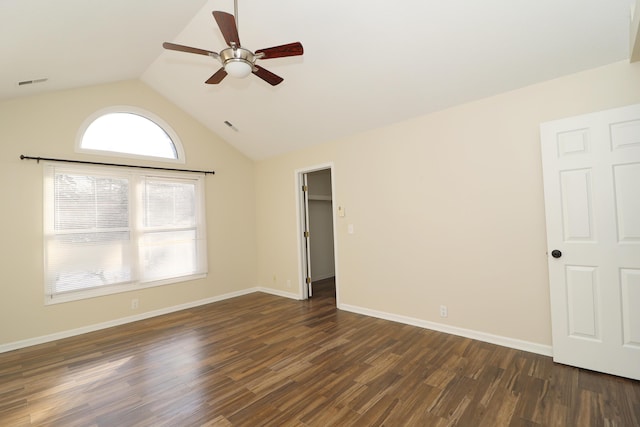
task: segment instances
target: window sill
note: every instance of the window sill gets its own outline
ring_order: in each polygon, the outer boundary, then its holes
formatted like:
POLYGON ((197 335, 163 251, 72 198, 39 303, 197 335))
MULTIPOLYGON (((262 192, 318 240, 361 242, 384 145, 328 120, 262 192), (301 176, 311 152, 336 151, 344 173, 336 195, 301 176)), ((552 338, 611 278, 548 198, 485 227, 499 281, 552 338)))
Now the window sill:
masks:
POLYGON ((51 296, 45 296, 45 305, 51 305, 81 300, 120 293, 134 291, 167 285, 179 283, 206 278, 208 274, 197 274, 175 278, 142 283, 129 283, 102 287, 90 289, 59 294, 51 296))

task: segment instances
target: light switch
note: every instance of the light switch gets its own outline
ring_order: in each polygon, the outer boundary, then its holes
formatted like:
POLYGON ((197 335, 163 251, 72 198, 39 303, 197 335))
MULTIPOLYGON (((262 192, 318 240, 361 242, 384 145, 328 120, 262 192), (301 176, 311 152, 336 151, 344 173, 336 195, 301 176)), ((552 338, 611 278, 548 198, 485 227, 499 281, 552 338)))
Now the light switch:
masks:
POLYGON ((343 207, 341 206, 339 206, 338 209, 338 216, 341 217, 345 217, 345 211, 343 207))
POLYGON ((348 234, 354 234, 354 225, 352 224, 348 224, 348 234))

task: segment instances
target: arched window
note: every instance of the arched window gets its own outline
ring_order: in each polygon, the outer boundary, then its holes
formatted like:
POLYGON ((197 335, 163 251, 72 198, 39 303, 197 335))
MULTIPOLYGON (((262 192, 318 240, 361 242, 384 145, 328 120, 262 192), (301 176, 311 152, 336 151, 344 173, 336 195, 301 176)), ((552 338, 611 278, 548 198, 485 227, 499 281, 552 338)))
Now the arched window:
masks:
POLYGON ((77 151, 98 154, 121 157, 130 157, 181 163, 185 162, 184 151, 177 135, 163 120, 151 113, 138 108, 126 106, 112 107, 98 111, 87 118, 80 129, 76 146, 77 151))

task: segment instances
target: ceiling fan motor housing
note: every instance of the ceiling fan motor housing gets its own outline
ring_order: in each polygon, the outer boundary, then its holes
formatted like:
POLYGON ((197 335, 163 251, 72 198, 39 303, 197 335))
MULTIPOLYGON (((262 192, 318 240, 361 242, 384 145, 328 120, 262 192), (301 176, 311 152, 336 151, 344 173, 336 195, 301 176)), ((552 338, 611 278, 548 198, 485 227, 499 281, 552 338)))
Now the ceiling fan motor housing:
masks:
POLYGON ((231 75, 236 74, 237 78, 241 76, 238 74, 246 75, 250 74, 254 69, 254 64, 257 56, 250 51, 241 47, 234 47, 223 49, 220 53, 220 59, 227 72, 231 75))

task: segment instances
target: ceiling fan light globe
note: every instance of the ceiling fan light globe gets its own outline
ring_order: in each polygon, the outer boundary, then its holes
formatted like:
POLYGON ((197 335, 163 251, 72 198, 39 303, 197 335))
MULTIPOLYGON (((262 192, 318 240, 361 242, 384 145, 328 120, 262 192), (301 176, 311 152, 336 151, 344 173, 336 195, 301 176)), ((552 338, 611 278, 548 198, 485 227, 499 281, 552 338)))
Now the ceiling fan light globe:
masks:
POLYGON ((247 77, 251 73, 253 69, 252 65, 248 62, 244 60, 240 59, 233 59, 227 61, 224 66, 226 72, 229 75, 236 78, 243 78, 247 77))

